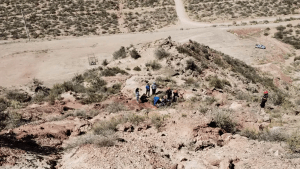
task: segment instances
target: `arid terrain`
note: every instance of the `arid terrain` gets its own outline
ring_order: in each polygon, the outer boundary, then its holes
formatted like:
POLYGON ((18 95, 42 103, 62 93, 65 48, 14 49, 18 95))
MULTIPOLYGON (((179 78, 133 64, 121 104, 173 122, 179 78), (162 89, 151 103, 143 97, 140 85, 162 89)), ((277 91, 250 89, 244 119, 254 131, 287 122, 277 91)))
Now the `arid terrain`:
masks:
POLYGON ((254 168, 291 169, 300 168, 300 140, 299 93, 300 89, 299 2, 295 0, 275 1, 163 0, 140 0, 62 1, 26 0, 18 3, 14 1, 0 0, 1 15, 0 24, 0 168, 50 168, 74 169, 91 168, 123 168, 208 169, 250 169, 254 168), (156 94, 162 101, 167 89, 178 90, 179 97, 175 101, 159 107, 153 105, 155 95, 148 96, 146 102, 137 102, 135 90, 140 89, 140 96, 146 93, 145 86, 154 82, 157 86, 156 94), (270 94, 264 110, 259 107, 265 90, 270 94), (28 39, 24 25, 22 13, 24 14, 31 39, 28 39), (97 61, 95 65, 89 65, 89 57, 95 57, 97 61), (263 44, 267 49, 256 48, 256 44, 263 44))

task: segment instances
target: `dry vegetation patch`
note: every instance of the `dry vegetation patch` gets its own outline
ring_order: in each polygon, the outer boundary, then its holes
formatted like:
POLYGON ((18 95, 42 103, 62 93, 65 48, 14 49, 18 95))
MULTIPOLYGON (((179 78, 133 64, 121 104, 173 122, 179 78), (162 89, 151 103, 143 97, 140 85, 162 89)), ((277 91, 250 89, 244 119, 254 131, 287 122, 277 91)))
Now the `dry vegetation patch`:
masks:
POLYGON ((299 12, 300 5, 299 1, 295 0, 289 0, 285 1, 277 0, 266 0, 268 1, 260 0, 244 0, 240 1, 218 0, 185 0, 185 8, 193 20, 208 22, 215 21, 234 20, 238 19, 251 18, 268 17, 281 15, 298 14, 299 12))
POLYGON ((122 6, 122 2, 117 0, 101 1, 97 0, 93 1, 77 0, 79 1, 67 0, 60 1, 32 0, 26 0, 18 2, 19 3, 7 0, 0 0, 0 40, 15 39, 24 39, 28 38, 26 32, 22 15, 23 12, 25 19, 27 28, 29 32, 29 36, 34 39, 37 38, 50 38, 64 36, 76 36, 112 34, 121 33, 120 28, 128 28, 128 32, 152 30, 166 26, 175 23, 177 17, 174 7, 174 2, 170 0, 168 1, 157 0, 147 1, 125 1, 125 8, 130 8, 129 12, 122 13, 120 6, 122 6), (143 11, 139 13, 134 10, 132 10, 138 7, 156 7, 154 11, 143 11), (121 17, 125 20, 125 24, 120 25, 119 21, 121 17))

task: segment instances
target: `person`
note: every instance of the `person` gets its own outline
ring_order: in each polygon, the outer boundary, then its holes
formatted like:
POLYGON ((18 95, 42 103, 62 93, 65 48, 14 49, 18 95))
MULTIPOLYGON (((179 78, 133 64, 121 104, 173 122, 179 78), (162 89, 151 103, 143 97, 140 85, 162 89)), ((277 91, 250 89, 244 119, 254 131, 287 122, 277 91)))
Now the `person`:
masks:
POLYGON ((139 92, 139 88, 136 88, 135 92, 136 94, 137 101, 139 104, 139 95, 140 97, 139 92))
POLYGON ((160 98, 156 95, 155 94, 154 101, 154 106, 157 106, 157 108, 160 102, 161 104, 160 98))
POLYGON ((172 91, 169 86, 166 92, 168 101, 169 100, 173 99, 172 98, 172 91))
POLYGON ((161 102, 161 106, 166 106, 168 104, 169 100, 168 101, 167 96, 163 96, 163 98, 161 102))
POLYGON ((268 91, 265 91, 264 94, 263 98, 262 96, 262 101, 260 105, 262 109, 263 108, 265 107, 265 105, 266 101, 267 103, 268 95, 268 91))
POLYGON ((141 99, 141 103, 144 103, 148 101, 147 96, 145 93, 141 96, 140 101, 141 99))
POLYGON ((174 90, 173 94, 173 98, 172 102, 176 102, 178 97, 179 97, 178 92, 177 90, 174 90))
POLYGON ((146 96, 147 94, 149 98, 150 96, 150 87, 149 83, 147 83, 146 88, 146 96))
POLYGON ((151 85, 152 91, 152 95, 155 95, 156 93, 156 91, 157 87, 155 82, 154 81, 152 87, 151 85))

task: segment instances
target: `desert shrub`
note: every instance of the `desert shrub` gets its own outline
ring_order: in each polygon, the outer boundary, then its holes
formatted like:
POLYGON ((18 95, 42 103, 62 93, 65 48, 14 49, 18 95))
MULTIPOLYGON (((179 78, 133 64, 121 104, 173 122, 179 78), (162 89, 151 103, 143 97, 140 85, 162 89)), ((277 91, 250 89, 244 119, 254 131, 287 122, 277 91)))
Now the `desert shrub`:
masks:
POLYGON ((130 53, 131 57, 135 59, 137 59, 141 57, 141 55, 135 50, 137 49, 133 49, 130 53))
POLYGON ((209 80, 209 85, 212 87, 222 89, 226 86, 224 85, 231 86, 230 82, 228 80, 224 79, 222 80, 217 77, 218 76, 212 76, 214 77, 210 77, 209 80))
POLYGON ((278 142, 285 141, 287 140, 288 136, 285 132, 278 130, 267 130, 269 129, 262 131, 258 131, 247 129, 243 129, 240 134, 250 139, 262 141, 278 142))
POLYGON ((72 82, 77 83, 75 84, 80 84, 84 82, 84 78, 82 74, 77 74, 72 78, 72 82))
POLYGON ((137 66, 132 69, 136 71, 141 71, 141 68, 138 66, 137 66))
POLYGON ((232 112, 225 110, 218 110, 220 111, 216 111, 213 115, 213 122, 215 122, 216 126, 220 128, 225 130, 226 132, 231 133, 235 133, 236 131, 236 129, 237 123, 232 120, 233 118, 231 114, 230 113, 232 112))
POLYGON ((222 67, 225 67, 224 63, 221 58, 218 57, 214 59, 214 63, 222 67))
POLYGON ((186 47, 182 46, 177 46, 176 49, 178 52, 179 53, 187 54, 188 56, 192 56, 192 54, 186 47))
POLYGON ((190 85, 195 83, 195 80, 194 79, 190 77, 191 78, 186 79, 185 84, 190 85))
POLYGON ((106 107, 106 111, 110 113, 117 113, 122 111, 126 111, 128 109, 125 107, 126 106, 122 104, 117 102, 115 102, 110 104, 106 107))
POLYGON ((107 60, 108 59, 104 59, 102 63, 103 66, 107 66, 109 64, 107 60))
POLYGON ((100 147, 110 147, 114 145, 115 145, 116 137, 114 135, 108 136, 102 136, 90 134, 85 134, 87 135, 80 136, 69 143, 64 149, 66 150, 81 146, 89 144, 93 144, 100 147))
POLYGON ((74 112, 74 116, 78 117, 78 116, 86 118, 88 117, 87 113, 83 110, 77 110, 74 112))
POLYGON ((0 112, 4 111, 4 109, 5 111, 8 106, 9 108, 10 102, 4 98, 0 98, 0 112))
POLYGON ((124 70, 121 69, 117 67, 112 67, 114 68, 110 68, 104 69, 101 73, 101 75, 106 76, 114 76, 119 73, 123 75, 128 75, 128 73, 124 70))
POLYGON ((115 60, 118 59, 125 58, 126 57, 126 53, 125 48, 123 45, 119 50, 113 53, 113 57, 115 60))
POLYGON ((258 138, 258 140, 262 140, 266 141, 277 142, 286 141, 287 135, 282 131, 278 130, 274 130, 270 131, 271 130, 267 130, 260 132, 258 138))
POLYGON ((272 100, 274 105, 280 105, 284 103, 285 102, 285 98, 283 94, 280 92, 276 92, 275 95, 272 96, 272 100))
POLYGON ((10 91, 6 94, 6 98, 11 100, 15 100, 21 102, 21 103, 30 101, 31 99, 31 98, 27 93, 23 93, 16 90, 12 90, 10 91))
POLYGON ((39 93, 36 93, 34 97, 33 96, 32 100, 37 103, 42 103, 40 102, 46 101, 46 97, 49 95, 46 95, 46 94, 42 92, 37 92, 39 93))
POLYGON ((43 81, 42 81, 38 79, 34 78, 33 80, 33 84, 36 86, 42 86, 43 85, 43 81))
POLYGON ((298 60, 300 60, 300 56, 298 56, 294 58, 294 62, 298 60))
POLYGON ((264 36, 268 36, 269 34, 270 33, 266 32, 265 31, 264 36))
POLYGON ((206 114, 209 109, 208 107, 202 106, 198 109, 200 112, 200 113, 205 114, 206 114))
POLYGON ((287 144, 291 152, 296 153, 300 153, 300 136, 298 132, 293 132, 287 139, 287 144))
POLYGON ((126 114, 128 115, 124 116, 125 121, 128 122, 133 123, 131 124, 137 125, 142 122, 146 120, 146 117, 144 116, 142 116, 130 113, 131 114, 126 114))
POLYGON ((99 77, 98 77, 94 78, 94 79, 90 81, 90 86, 89 90, 92 92, 94 92, 102 90, 105 86, 107 84, 106 81, 99 77))
POLYGON ((119 92, 120 92, 122 85, 121 83, 116 83, 118 84, 114 84, 112 87, 108 88, 108 92, 114 94, 118 93, 119 92))
POLYGON ((154 60, 149 62, 148 62, 144 65, 147 67, 151 67, 151 69, 155 71, 156 70, 158 70, 162 68, 162 65, 156 61, 154 60))
POLYGON ((238 92, 236 96, 236 99, 241 100, 251 101, 252 100, 251 95, 248 94, 243 92, 238 92))
POLYGON ((242 136, 244 136, 250 139, 256 140, 256 138, 257 140, 259 136, 257 131, 256 133, 256 130, 252 130, 247 128, 247 129, 242 130, 240 134, 242 136))
POLYGON ((205 101, 207 105, 210 105, 216 101, 217 100, 213 97, 206 97, 204 101, 205 101))
POLYGON ((151 122, 156 128, 157 129, 159 130, 163 125, 164 123, 164 118, 163 117, 158 115, 155 115, 151 117, 151 122))
POLYGON ((166 57, 170 56, 170 53, 166 51, 166 50, 162 48, 159 48, 155 50, 155 57, 160 60, 164 58, 168 58, 166 57))
POLYGON ((281 25, 275 28, 279 31, 282 31, 286 29, 286 27, 281 25))
POLYGON ((196 71, 201 73, 202 71, 195 63, 194 61, 190 59, 191 60, 187 60, 186 62, 186 66, 185 69, 188 70, 196 71))
POLYGON ((118 124, 122 124, 123 123, 123 119, 118 117, 119 118, 113 118, 107 121, 103 121, 97 122, 97 123, 93 125, 92 130, 95 135, 102 135, 104 136, 111 135, 117 131, 117 126, 118 124))
POLYGON ((92 93, 88 93, 87 97, 83 98, 81 101, 82 104, 89 104, 93 103, 100 102, 104 99, 104 96, 100 94, 96 94, 91 92, 92 93))
POLYGON ((88 116, 92 118, 98 115, 100 112, 99 110, 92 110, 88 112, 88 116))
POLYGON ((3 123, 5 127, 7 129, 15 128, 20 126, 26 123, 25 122, 24 120, 23 122, 21 115, 14 111, 9 111, 11 112, 8 112, 6 117, 4 121, 2 121, 2 125, 3 123))

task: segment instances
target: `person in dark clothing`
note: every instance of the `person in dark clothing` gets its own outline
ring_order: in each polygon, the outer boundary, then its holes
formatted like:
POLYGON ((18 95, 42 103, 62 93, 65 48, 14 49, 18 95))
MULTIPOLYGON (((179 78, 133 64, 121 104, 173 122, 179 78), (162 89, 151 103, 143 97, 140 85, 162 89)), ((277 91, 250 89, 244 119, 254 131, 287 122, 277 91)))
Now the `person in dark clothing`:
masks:
POLYGON ((167 105, 167 96, 163 96, 163 98, 161 102, 161 106, 163 106, 167 105))
POLYGON ((147 95, 144 93, 141 97, 140 99, 142 104, 143 103, 148 102, 147 95))
POLYGON ((152 91, 152 95, 155 95, 156 93, 156 91, 157 87, 155 82, 154 81, 152 87, 151 85, 152 91))
POLYGON ((150 87, 149 83, 147 83, 146 88, 146 96, 147 94, 149 98, 150 96, 150 87))
POLYGON ((266 101, 267 103, 268 95, 268 91, 265 91, 264 94, 263 98, 262 96, 262 101, 260 105, 262 109, 263 108, 265 107, 265 105, 266 101))
POLYGON ((173 99, 172 98, 172 91, 169 86, 166 92, 168 101, 169 100, 173 99))
POLYGON ((177 90, 174 90, 173 94, 173 98, 172 102, 177 102, 177 98, 179 97, 178 92, 177 90))

